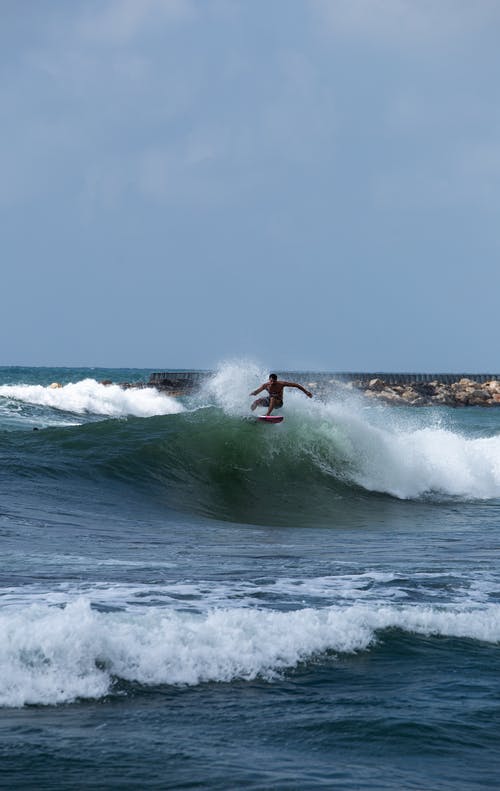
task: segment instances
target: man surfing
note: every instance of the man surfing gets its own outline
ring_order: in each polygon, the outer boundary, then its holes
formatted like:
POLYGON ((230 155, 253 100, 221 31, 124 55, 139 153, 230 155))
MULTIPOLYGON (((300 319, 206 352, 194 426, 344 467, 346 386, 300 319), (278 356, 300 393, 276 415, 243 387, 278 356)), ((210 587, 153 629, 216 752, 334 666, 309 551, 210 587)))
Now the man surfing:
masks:
POLYGON ((280 409, 283 405, 283 392, 285 387, 295 388, 299 389, 310 398, 312 398, 312 393, 304 388, 301 384, 285 381, 280 381, 275 373, 270 373, 268 382, 266 382, 254 391, 249 394, 253 396, 257 395, 265 389, 269 393, 268 397, 259 398, 254 401, 251 406, 253 412, 258 405, 269 408, 265 416, 270 416, 274 409, 280 409))

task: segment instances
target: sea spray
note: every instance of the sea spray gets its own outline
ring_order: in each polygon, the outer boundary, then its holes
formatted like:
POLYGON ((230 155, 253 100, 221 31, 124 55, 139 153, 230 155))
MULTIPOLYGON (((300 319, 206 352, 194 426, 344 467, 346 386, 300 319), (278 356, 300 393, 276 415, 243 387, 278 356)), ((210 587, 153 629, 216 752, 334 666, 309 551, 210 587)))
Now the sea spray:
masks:
POLYGON ((252 400, 250 393, 268 379, 268 372, 256 363, 251 361, 240 361, 228 361, 219 365, 214 375, 205 382, 196 398, 198 402, 211 404, 221 408, 229 416, 244 416, 249 414, 252 400))

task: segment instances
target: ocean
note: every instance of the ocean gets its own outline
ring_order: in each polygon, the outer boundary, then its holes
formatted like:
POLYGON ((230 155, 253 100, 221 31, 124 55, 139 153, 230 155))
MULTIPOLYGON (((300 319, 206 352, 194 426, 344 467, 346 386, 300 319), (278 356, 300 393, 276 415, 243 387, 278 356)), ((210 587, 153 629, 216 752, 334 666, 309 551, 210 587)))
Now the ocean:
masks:
POLYGON ((268 375, 253 363, 233 362, 222 365, 197 393, 177 399, 150 389, 127 389, 99 382, 146 381, 151 370, 0 368, 0 536, 2 553, 0 599, 0 787, 8 789, 384 789, 497 789, 500 783, 500 409, 394 408, 373 404, 350 392, 309 400, 297 391, 287 391, 281 425, 262 425, 249 416, 250 394, 268 375))

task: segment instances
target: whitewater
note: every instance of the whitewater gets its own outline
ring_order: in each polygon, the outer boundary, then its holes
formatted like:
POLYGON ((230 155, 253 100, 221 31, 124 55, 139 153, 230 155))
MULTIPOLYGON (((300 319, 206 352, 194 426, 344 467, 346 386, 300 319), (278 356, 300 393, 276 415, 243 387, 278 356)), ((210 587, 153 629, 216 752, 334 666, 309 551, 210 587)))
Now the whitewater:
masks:
POLYGON ((177 788, 192 784, 216 788, 495 788, 500 764, 498 742, 500 678, 497 669, 500 644, 500 411, 477 408, 392 408, 371 404, 348 390, 309 400, 297 391, 286 392, 282 425, 258 425, 249 411, 250 392, 267 379, 267 369, 251 361, 224 362, 197 392, 179 399, 147 387, 120 385, 147 381, 149 370, 0 369, 0 539, 3 545, 0 584, 0 753, 6 787, 69 788, 177 788))

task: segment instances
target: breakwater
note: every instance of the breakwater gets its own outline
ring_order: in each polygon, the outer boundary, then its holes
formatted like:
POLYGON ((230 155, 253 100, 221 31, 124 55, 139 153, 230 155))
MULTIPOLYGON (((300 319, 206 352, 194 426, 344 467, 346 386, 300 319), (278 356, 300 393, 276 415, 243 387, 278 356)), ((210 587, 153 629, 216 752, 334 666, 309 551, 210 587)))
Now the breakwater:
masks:
MULTIPOLYGON (((427 406, 433 405, 460 406, 500 406, 500 374, 496 373, 469 374, 465 373, 405 373, 383 372, 328 372, 286 371, 279 374, 281 379, 299 382, 306 386, 318 397, 325 397, 343 390, 357 390, 369 398, 396 405, 427 406)), ((210 371, 164 371, 152 373, 147 384, 171 395, 186 395, 194 391, 214 373, 210 371)))
MULTIPOLYGON (((436 381, 442 384, 452 384, 464 379, 468 379, 481 383, 494 380, 500 380, 500 374, 486 373, 475 374, 463 373, 401 373, 379 372, 325 372, 289 371, 278 373, 281 379, 290 380, 307 381, 311 384, 315 383, 325 385, 336 381, 368 383, 374 379, 381 379, 389 385, 397 385, 419 383, 436 381)), ((214 371, 168 371, 151 373, 148 384, 164 389, 167 387, 192 389, 214 374, 214 371)))

